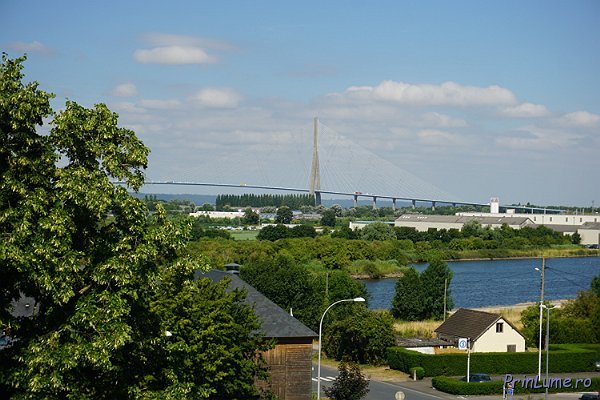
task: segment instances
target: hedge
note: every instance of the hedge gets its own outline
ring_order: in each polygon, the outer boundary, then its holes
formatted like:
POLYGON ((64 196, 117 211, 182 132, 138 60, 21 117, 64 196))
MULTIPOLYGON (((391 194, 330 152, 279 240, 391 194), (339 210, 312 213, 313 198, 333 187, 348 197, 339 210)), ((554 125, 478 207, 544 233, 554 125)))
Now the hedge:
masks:
MULTIPOLYGON (((503 390, 503 380, 487 382, 471 382, 469 383, 450 377, 439 376, 432 378, 432 386, 437 390, 456 395, 495 395, 502 394, 503 390)), ((554 385, 548 389, 549 393, 568 392, 592 392, 600 390, 600 378, 594 377, 591 380, 591 386, 586 388, 581 382, 574 388, 575 382, 573 378, 570 388, 558 388, 554 385)), ((518 382, 514 388, 514 394, 542 393, 545 392, 545 388, 534 388, 524 387, 518 382)))
MULTIPOLYGON (((466 375, 467 353, 456 353, 432 355, 425 354, 399 347, 389 347, 387 357, 390 368, 409 373, 412 367, 423 367, 425 376, 438 376, 442 375, 451 376, 466 375)), ((471 353, 471 371, 480 373, 497 374, 524 374, 538 372, 538 352, 504 352, 502 353, 471 353)), ((568 344, 570 345, 551 345, 549 372, 553 373, 594 371, 597 352, 593 347, 568 344)))

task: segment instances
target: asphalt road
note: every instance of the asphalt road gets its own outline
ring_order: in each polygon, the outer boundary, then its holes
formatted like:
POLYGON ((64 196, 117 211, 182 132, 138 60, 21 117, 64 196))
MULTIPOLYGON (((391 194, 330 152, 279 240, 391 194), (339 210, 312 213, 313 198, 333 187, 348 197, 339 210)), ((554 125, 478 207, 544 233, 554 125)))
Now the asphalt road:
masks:
MULTIPOLYGON (((396 392, 401 391, 405 394, 405 400, 438 400, 446 397, 439 396, 417 390, 414 388, 410 388, 405 385, 371 380, 369 387, 370 391, 365 398, 367 400, 394 400, 396 392)), ((322 376, 321 386, 322 396, 325 396, 323 389, 332 385, 333 381, 338 376, 338 370, 333 368, 328 367, 321 365, 321 378, 322 376)), ((317 366, 313 364, 313 390, 316 394, 317 386, 317 366)))

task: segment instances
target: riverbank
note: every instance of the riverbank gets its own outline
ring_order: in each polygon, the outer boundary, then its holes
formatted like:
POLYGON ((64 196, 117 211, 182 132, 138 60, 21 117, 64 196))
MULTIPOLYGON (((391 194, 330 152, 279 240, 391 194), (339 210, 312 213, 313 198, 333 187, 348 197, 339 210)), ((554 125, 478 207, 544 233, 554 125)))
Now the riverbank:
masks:
MULTIPOLYGON (((484 262, 491 261, 518 260, 531 260, 545 258, 550 259, 587 258, 600 257, 600 250, 592 249, 577 249, 580 250, 585 250, 585 254, 579 254, 579 252, 573 252, 572 249, 563 249, 563 252, 557 254, 554 252, 552 254, 532 255, 518 255, 506 257, 469 257, 444 259, 448 264, 462 262, 473 262, 480 261, 484 262)), ((398 270, 394 271, 382 271, 374 277, 373 274, 361 273, 354 273, 350 272, 351 277, 358 280, 383 279, 392 279, 403 277, 403 272, 399 270, 406 267, 398 267, 398 270)), ((416 265, 426 263, 424 262, 411 262, 410 265, 416 265)), ((558 249, 550 249, 554 250, 558 249)))

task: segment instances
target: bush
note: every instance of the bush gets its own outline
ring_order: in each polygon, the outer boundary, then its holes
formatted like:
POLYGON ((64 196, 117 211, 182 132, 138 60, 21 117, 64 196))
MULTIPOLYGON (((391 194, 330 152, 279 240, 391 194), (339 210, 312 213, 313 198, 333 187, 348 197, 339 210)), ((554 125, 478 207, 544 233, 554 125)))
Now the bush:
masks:
POLYGON ((374 311, 362 308, 358 312, 348 318, 335 322, 328 331, 324 341, 324 349, 327 354, 337 360, 346 359, 363 364, 372 364, 376 365, 386 363, 386 349, 395 343, 393 328, 393 320, 388 312, 374 311))
MULTIPOLYGON (((423 367, 425 371, 425 376, 437 376, 441 375, 454 376, 466 375, 467 355, 459 353, 434 355, 425 354, 399 347, 390 347, 387 353, 387 357, 390 368, 409 373, 412 367, 423 367)), ((535 373, 538 368, 538 353, 528 352, 518 353, 471 353, 471 370, 491 374, 516 374, 535 373)), ((593 371, 595 367, 596 351, 592 349, 581 347, 577 345, 553 345, 550 351, 550 372, 554 373, 565 372, 578 372, 593 371)))
POLYGON ((414 377, 416 374, 416 379, 421 380, 425 376, 425 372, 424 368, 420 367, 414 367, 410 369, 410 373, 411 377, 414 377))
POLYGON ((344 361, 338 366, 339 375, 330 388, 325 388, 324 390, 327 396, 332 400, 362 400, 368 393, 369 380, 365 378, 365 377, 360 370, 359 366, 353 363, 344 361))
MULTIPOLYGON (((455 378, 440 376, 432 378, 432 386, 437 390, 456 395, 498 395, 503 393, 503 380, 487 382, 472 382, 468 383, 455 378)), ((585 389, 580 383, 578 388, 574 387, 574 382, 572 383, 573 387, 567 388, 558 388, 553 386, 548 389, 549 393, 566 392, 595 391, 600 390, 600 378, 591 378, 591 386, 585 389)), ((541 393, 545 392, 545 388, 535 388, 523 387, 520 383, 515 385, 514 390, 514 394, 541 393)))

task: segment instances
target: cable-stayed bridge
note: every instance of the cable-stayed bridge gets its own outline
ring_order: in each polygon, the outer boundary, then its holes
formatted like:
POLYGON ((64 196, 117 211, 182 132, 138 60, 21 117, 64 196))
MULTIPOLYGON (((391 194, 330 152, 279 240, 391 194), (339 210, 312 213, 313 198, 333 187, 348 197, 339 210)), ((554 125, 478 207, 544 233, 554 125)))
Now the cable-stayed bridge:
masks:
POLYGON ((321 195, 346 196, 353 198, 356 205, 359 200, 370 199, 375 208, 379 199, 391 200, 392 206, 396 207, 396 201, 425 202, 434 206, 438 204, 467 205, 487 205, 487 203, 465 201, 413 175, 321 123, 315 117, 311 136, 309 130, 296 134, 287 131, 265 141, 260 145, 249 146, 247 151, 222 155, 215 164, 198 167, 198 172, 191 168, 176 179, 147 179, 144 185, 158 185, 198 187, 232 188, 246 190, 267 190, 308 193, 315 195, 317 204, 321 203, 321 195))

